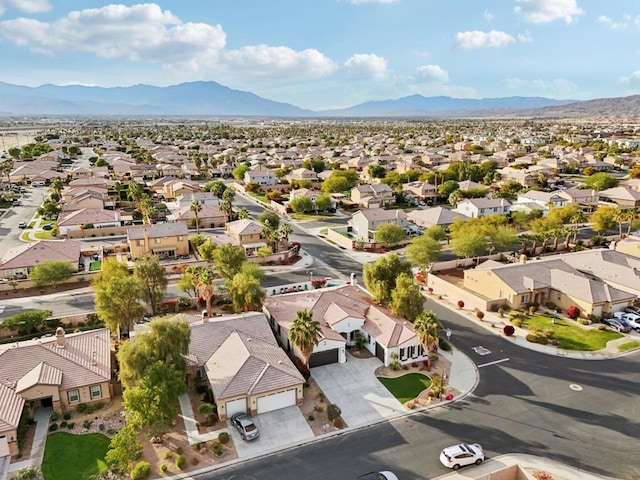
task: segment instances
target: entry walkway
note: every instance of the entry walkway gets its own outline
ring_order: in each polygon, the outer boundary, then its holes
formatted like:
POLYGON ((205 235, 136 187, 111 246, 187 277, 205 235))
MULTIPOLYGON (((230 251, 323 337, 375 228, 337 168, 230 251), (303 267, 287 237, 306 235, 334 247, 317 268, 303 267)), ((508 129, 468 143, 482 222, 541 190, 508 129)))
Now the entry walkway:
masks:
POLYGON ((184 422, 187 439, 190 445, 217 439, 218 435, 223 432, 229 433, 228 429, 222 429, 202 434, 199 433, 198 427, 188 394, 184 394, 179 397, 179 403, 182 417, 184 422))
POLYGON ((36 427, 30 457, 27 459, 10 465, 9 470, 10 473, 15 472, 26 467, 40 467, 43 459, 49 424, 49 418, 53 408, 45 408, 41 407, 36 409, 33 416, 36 423, 36 427))

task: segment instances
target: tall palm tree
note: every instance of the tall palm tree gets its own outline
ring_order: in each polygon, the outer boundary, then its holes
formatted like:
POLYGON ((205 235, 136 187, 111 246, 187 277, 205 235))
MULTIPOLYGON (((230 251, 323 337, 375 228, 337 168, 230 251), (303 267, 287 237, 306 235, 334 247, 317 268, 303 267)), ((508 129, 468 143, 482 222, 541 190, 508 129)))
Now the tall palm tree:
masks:
POLYGON ((619 230, 619 235, 620 239, 622 239, 623 231, 622 232, 623 227, 623 223, 624 223, 626 219, 626 215, 624 210, 617 208, 614 213, 613 216, 614 221, 618 224, 619 230))
POLYGON ((583 222, 586 220, 586 216, 582 210, 578 212, 570 218, 570 222, 574 224, 574 234, 573 243, 576 243, 577 236, 578 230, 578 224, 583 222))
POLYGON ((216 285, 215 281, 217 277, 215 270, 211 267, 195 266, 197 267, 189 267, 186 271, 192 275, 192 283, 197 290, 199 294, 205 301, 205 307, 209 316, 211 316, 211 303, 216 291, 216 285))
POLYGON ((284 223, 280 226, 279 231, 279 236, 285 240, 287 248, 288 248, 289 244, 289 237, 293 232, 292 226, 288 223, 284 223))
POLYGON ((437 347, 439 342, 438 333, 438 329, 441 328, 441 323, 433 311, 424 311, 413 321, 413 328, 415 333, 417 333, 419 341, 422 346, 427 353, 427 360, 430 366, 430 355, 437 347))
POLYGON ((53 179, 52 180, 50 184, 49 189, 50 190, 56 194, 59 200, 57 201, 61 201, 61 196, 62 192, 64 189, 64 183, 61 178, 57 177, 53 179))
POLYGON ((624 221, 628 222, 627 229, 627 236, 630 236, 633 225, 633 222, 636 218, 636 213, 634 209, 626 209, 624 210, 623 211, 623 215, 624 221))
POLYGON ((193 200, 190 205, 189 209, 194 213, 196 225, 197 233, 199 233, 199 214, 202 209, 202 204, 196 200, 193 200))
POLYGON ((304 360, 305 365, 308 366, 309 359, 313 351, 314 347, 318 344, 321 334, 321 328, 319 322, 313 320, 312 313, 305 309, 297 312, 296 318, 291 325, 288 335, 289 340, 298 348, 304 360))
POLYGON ((224 204, 226 208, 225 210, 229 217, 229 221, 233 220, 233 202, 235 198, 236 192, 231 188, 227 188, 224 192, 222 196, 221 209, 224 204))
POLYGON ((138 203, 137 207, 142 215, 143 219, 143 223, 150 224, 151 222, 151 218, 155 218, 157 215, 157 210, 154 205, 153 201, 150 195, 146 194, 143 194, 138 203))
POLYGON ((144 191, 144 186, 134 180, 130 180, 127 185, 127 197, 138 207, 140 203, 145 194, 144 191))

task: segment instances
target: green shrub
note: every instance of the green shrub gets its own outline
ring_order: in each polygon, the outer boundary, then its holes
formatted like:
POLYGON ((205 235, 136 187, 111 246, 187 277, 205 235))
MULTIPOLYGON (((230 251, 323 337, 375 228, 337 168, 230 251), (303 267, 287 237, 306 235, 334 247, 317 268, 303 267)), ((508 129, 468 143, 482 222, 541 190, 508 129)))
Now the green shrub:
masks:
POLYGON ((163 455, 163 459, 169 459, 173 458, 173 453, 170 451, 165 451, 163 455))
POLYGON ((63 415, 63 419, 68 421, 71 417, 72 416, 70 412, 69 414, 68 412, 63 415))
POLYGON ((105 424, 102 423, 98 425, 100 426, 98 427, 100 431, 104 431, 105 429, 105 424))
POLYGON ((211 448, 212 452, 217 456, 218 456, 222 455, 223 451, 224 451, 223 446, 219 441, 215 441, 217 442, 214 442, 211 448))
POLYGON ((149 463, 144 461, 140 461, 133 469, 130 475, 132 480, 141 480, 145 479, 150 476, 151 471, 151 467, 149 463))
POLYGON ((517 318, 514 318, 510 320, 512 325, 519 328, 522 326, 522 320, 517 318))
POLYGON ((77 405, 76 410, 79 413, 85 413, 87 410, 87 406, 85 403, 81 403, 77 405))
POLYGON ((198 442, 194 444, 193 445, 192 447, 194 451, 199 451, 202 447, 202 442, 198 442))
POLYGON ((315 416, 313 414, 309 414, 307 418, 308 418, 309 421, 313 421, 315 420, 315 416))
POLYGON ((52 432, 56 431, 58 428, 58 424, 56 423, 52 423, 49 427, 49 431, 52 432))
POLYGON ((578 318, 577 321, 579 324, 584 325, 590 325, 592 323, 591 320, 583 318, 578 318))
POLYGON ((542 345, 546 345, 548 343, 548 339, 544 334, 538 333, 529 333, 526 337, 527 342, 542 344, 542 345))
POLYGON ((92 423, 93 422, 89 420, 85 420, 83 423, 83 428, 88 429, 91 427, 92 423))
POLYGON ((59 417, 58 413, 54 411, 50 414, 49 419, 52 422, 56 422, 59 418, 59 417))
POLYGON ((602 324, 598 324, 594 326, 594 329, 600 331, 606 330, 606 325, 602 324))
POLYGON ((218 442, 219 442, 223 445, 227 444, 228 443, 230 438, 228 433, 226 432, 221 432, 218 436, 218 442))
POLYGON ((75 422, 69 422, 67 425, 67 429, 72 430, 75 426, 75 422))
POLYGON ((334 404, 330 404, 327 408, 327 416, 330 422, 331 421, 332 421, 341 416, 341 410, 338 406, 334 404))
POLYGON ((183 447, 180 446, 176 448, 176 452, 178 455, 182 455, 184 452, 184 451, 183 447))
POLYGON ((166 473, 168 470, 168 466, 165 464, 161 464, 160 468, 161 472, 166 473))
POLYGON ((67 423, 66 421, 62 421, 60 424, 60 428, 63 429, 61 428, 65 428, 67 427, 67 423))
POLYGON ((179 454, 178 456, 177 454, 175 461, 175 465, 179 470, 183 470, 186 466, 187 462, 186 463, 186 459, 183 455, 179 454))
POLYGON ((40 473, 37 467, 26 467, 21 469, 13 475, 12 480, 35 480, 41 478, 40 473))
POLYGON ((450 343, 445 339, 441 337, 440 336, 438 340, 439 342, 439 349, 443 350, 444 351, 450 351, 452 348, 450 343))

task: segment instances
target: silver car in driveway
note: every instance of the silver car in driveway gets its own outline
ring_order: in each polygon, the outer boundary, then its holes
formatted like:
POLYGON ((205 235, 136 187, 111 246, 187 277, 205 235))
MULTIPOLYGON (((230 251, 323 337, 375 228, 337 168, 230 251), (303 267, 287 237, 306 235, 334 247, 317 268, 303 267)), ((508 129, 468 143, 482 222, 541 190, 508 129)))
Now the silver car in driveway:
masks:
POLYGON ((244 413, 239 413, 231 416, 231 421, 233 425, 239 432, 243 440, 248 441, 256 439, 259 437, 259 429, 248 415, 244 413))

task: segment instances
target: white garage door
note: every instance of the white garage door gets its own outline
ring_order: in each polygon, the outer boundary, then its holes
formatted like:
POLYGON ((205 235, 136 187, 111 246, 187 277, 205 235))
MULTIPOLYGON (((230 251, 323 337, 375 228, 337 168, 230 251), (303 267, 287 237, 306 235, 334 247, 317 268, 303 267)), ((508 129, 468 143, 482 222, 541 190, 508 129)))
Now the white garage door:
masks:
POLYGON ((257 398, 257 406, 258 414, 264 413, 283 408, 296 405, 296 389, 292 389, 282 392, 268 395, 257 398))
POLYGON ((246 398, 241 398, 231 401, 227 401, 225 406, 227 417, 231 417, 233 415, 237 413, 246 413, 246 398))

